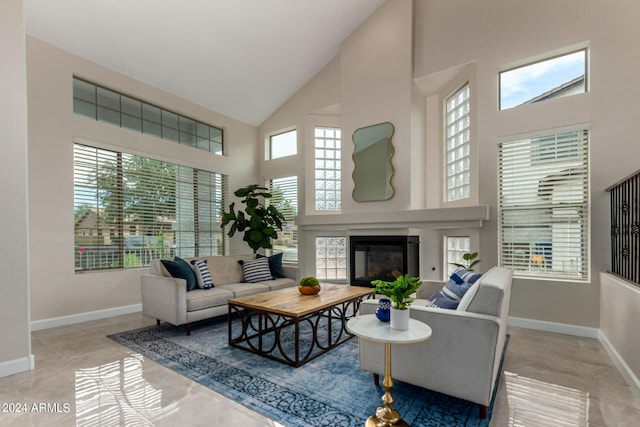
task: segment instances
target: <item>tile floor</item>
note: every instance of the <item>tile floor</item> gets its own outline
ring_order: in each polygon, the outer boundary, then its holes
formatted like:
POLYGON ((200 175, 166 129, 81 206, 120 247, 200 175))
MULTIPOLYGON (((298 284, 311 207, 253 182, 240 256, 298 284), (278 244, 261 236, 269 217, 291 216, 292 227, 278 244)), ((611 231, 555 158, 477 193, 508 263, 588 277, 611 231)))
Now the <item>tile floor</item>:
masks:
MULTIPOLYGON (((176 373, 138 355, 106 338, 110 334, 152 324, 156 321, 137 313, 97 321, 33 332, 32 337, 32 351, 36 359, 36 370, 0 378, 0 426, 203 426, 280 427, 278 423, 267 419, 176 373)), ((640 426, 640 398, 627 385, 597 340, 516 328, 510 328, 511 337, 504 363, 504 370, 515 374, 531 388, 561 386, 560 390, 573 389, 579 398, 589 394, 589 426, 640 426)), ((540 421, 527 420, 527 414, 539 413, 540 398, 532 399, 533 411, 520 408, 513 412, 514 400, 509 398, 505 378, 503 374, 491 426, 542 426, 540 421), (521 419, 510 423, 510 417, 515 414, 521 419)), ((562 423, 553 421, 549 425, 576 425, 575 420, 562 423)), ((535 396, 536 390, 527 390, 524 395, 525 404, 530 391, 535 396)), ((523 405, 522 393, 517 404, 523 405)), ((554 399, 556 405, 561 399, 554 399)))

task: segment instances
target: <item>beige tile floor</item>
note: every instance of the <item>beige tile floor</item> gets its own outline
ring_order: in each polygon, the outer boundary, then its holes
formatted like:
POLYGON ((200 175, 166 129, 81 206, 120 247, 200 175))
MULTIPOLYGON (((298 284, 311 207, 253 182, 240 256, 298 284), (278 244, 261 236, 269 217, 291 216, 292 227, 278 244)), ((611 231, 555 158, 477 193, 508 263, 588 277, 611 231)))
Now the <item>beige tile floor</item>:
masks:
MULTIPOLYGON (((36 359, 36 370, 0 378, 0 426, 209 426, 276 427, 281 425, 257 414, 226 398, 107 339, 105 335, 152 324, 154 320, 137 313, 74 325, 33 332, 32 351, 36 359)), ((515 328, 510 328, 511 337, 503 369, 524 378, 575 389, 580 396, 589 393, 589 426, 640 426, 640 398, 633 393, 611 362, 600 343, 596 340, 515 328)), ((510 406, 503 374, 491 426, 509 426, 510 406)), ((539 421, 529 422, 525 421, 515 425, 539 427, 539 421)))

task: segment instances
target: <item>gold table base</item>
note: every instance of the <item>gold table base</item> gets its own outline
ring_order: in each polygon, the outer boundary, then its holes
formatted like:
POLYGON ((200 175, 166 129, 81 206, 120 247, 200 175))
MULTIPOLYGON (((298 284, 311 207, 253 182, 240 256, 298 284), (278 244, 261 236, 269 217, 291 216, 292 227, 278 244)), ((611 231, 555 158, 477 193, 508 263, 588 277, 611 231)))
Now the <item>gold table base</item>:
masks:
POLYGON ((383 382, 383 385, 385 392, 381 399, 385 406, 376 408, 376 414, 369 417, 365 423, 365 427, 388 427, 395 426, 406 427, 410 426, 406 422, 402 420, 398 411, 392 408, 392 405, 394 401, 391 391, 393 386, 393 382, 391 374, 391 342, 385 342, 385 370, 383 382))

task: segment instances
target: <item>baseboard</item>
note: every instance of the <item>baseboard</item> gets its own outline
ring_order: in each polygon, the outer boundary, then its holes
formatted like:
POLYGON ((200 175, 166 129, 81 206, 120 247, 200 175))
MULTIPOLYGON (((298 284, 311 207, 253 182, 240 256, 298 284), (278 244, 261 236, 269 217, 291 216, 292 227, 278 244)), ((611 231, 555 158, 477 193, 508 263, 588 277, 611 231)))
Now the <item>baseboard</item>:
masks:
POLYGON ((640 380, 634 373, 617 351, 607 337, 600 330, 599 336, 599 340, 610 357, 616 367, 635 394, 635 395, 640 397, 640 380))
POLYGON ((0 377, 4 377, 27 371, 33 370, 35 365, 33 353, 32 355, 26 356, 21 358, 3 362, 0 363, 0 377))
POLYGON ((76 314, 72 315, 33 321, 31 323, 31 330, 34 331, 56 327, 69 325, 121 315, 139 312, 143 309, 141 304, 135 304, 133 305, 113 308, 76 314))
POLYGON ((599 329, 567 324, 544 321, 514 317, 509 317, 508 322, 509 326, 519 327, 550 332, 570 335, 598 339, 599 337, 599 329))

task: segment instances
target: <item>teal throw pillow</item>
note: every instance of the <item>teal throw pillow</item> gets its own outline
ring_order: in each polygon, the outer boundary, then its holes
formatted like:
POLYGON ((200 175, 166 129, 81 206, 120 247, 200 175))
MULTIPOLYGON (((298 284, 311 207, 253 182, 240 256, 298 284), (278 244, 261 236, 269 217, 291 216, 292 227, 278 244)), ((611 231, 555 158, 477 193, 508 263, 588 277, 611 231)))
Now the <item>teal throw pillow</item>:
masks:
MULTIPOLYGON (((269 268, 274 279, 275 278, 286 278, 283 267, 282 261, 283 257, 283 253, 278 253, 267 257, 269 261, 269 268)), ((257 254, 256 258, 266 257, 261 254, 257 254)))
POLYGON ((197 279, 191 265, 184 260, 178 257, 174 257, 174 261, 168 260, 161 260, 161 262, 165 267, 172 277, 186 279, 186 284, 187 292, 193 290, 197 288, 197 279))

